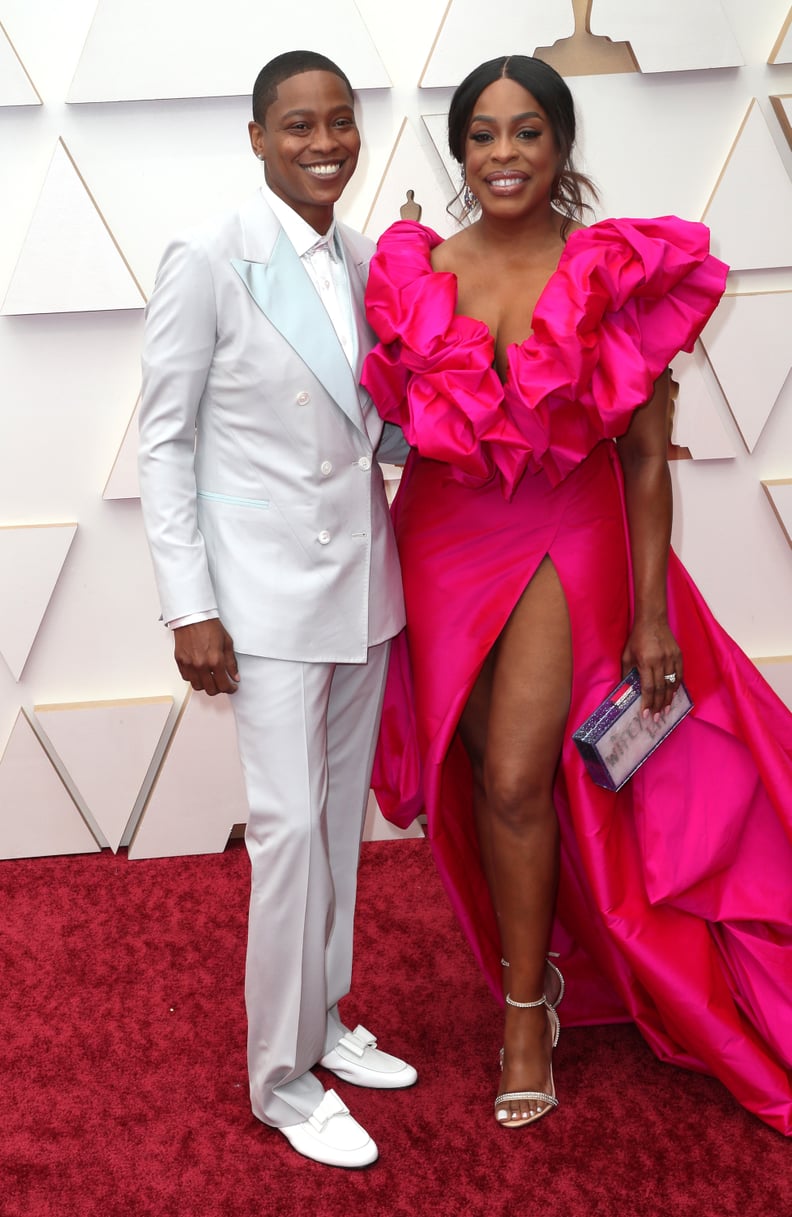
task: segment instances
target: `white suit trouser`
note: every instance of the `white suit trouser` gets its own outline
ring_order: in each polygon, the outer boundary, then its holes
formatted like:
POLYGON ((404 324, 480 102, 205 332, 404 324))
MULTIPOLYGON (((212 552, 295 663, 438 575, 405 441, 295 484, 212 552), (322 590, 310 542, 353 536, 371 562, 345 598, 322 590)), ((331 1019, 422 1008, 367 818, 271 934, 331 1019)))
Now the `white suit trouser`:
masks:
POLYGON ((246 844, 253 865, 245 987, 248 1022, 248 1063, 252 1106, 256 1117, 279 1128, 306 1120, 321 1100, 325 1090, 310 1068, 337 1043, 344 1031, 336 1006, 351 984, 353 924, 360 845, 382 702, 390 643, 371 647, 367 664, 298 663, 238 654, 240 685, 232 698, 249 804, 246 844))

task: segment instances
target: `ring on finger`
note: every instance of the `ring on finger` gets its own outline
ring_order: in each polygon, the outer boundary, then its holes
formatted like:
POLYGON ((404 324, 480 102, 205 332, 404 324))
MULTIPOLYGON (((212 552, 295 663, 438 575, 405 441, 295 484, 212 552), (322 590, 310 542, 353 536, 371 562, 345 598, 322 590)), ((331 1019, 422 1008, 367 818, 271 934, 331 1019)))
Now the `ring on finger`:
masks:
POLYGON ((664 677, 665 682, 672 685, 676 683, 677 677, 675 672, 670 674, 665 674, 664 677))

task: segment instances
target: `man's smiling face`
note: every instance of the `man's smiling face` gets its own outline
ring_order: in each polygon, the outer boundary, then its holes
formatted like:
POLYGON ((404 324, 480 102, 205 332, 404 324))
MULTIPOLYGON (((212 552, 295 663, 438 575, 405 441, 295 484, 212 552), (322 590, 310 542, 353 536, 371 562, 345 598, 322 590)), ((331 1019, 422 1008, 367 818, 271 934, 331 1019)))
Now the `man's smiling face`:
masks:
POLYGON ((308 71, 291 77, 278 85, 276 98, 267 108, 263 123, 251 122, 249 128, 253 149, 265 162, 266 181, 271 190, 288 204, 318 232, 325 233, 332 220, 333 208, 355 170, 360 148, 360 136, 355 120, 353 100, 344 81, 332 72, 308 71))

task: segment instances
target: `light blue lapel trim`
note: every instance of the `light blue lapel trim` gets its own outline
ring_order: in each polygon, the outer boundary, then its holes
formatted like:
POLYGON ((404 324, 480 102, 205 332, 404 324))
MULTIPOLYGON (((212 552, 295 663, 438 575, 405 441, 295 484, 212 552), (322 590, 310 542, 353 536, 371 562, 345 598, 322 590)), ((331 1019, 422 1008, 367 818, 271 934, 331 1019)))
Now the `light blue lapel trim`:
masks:
POLYGON ((305 363, 355 425, 365 431, 355 379, 326 310, 292 245, 281 230, 278 235, 269 262, 263 263, 231 258, 231 264, 246 286, 253 300, 305 363))

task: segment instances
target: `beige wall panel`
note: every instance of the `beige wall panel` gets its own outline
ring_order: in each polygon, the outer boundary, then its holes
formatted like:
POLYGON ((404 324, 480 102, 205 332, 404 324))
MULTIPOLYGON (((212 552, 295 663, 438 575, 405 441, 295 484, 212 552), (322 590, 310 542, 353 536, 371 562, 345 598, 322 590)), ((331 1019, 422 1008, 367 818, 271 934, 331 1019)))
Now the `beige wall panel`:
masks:
POLYGON ((769 62, 775 64, 792 64, 792 9, 791 7, 787 17, 769 56, 769 62))
POLYGON ((103 492, 103 499, 140 499, 140 494, 137 457, 138 443, 138 421, 139 401, 138 399, 103 492))
POLYGON ((0 858, 37 857, 50 855, 98 852, 99 846, 80 815, 78 810, 47 756, 24 712, 20 711, 0 761, 0 858))
POLYGON ((792 147, 792 95, 779 95, 770 97, 770 100, 783 132, 791 149, 792 147))
POLYGON ((3 590, 0 599, 0 651, 16 680, 20 678, 77 530, 77 524, 62 524, 19 526, 0 526, 0 586, 3 590))
POLYGON ((251 116, 249 99, 219 99, 208 103, 206 99, 166 102, 168 121, 161 121, 157 106, 140 103, 134 106, 76 107, 67 112, 74 129, 70 137, 70 149, 95 197, 101 200, 102 213, 144 294, 150 295, 164 247, 176 234, 200 225, 236 207, 241 199, 256 190, 263 172, 250 147, 247 126, 251 116), (113 111, 113 139, 108 139, 107 115, 113 111))
POLYGON ((719 68, 741 65, 745 60, 719 0, 640 0, 592 0, 590 26, 592 33, 607 36, 616 41, 628 41, 643 73, 719 68))
POLYGON ((422 209, 422 222, 436 229, 441 236, 447 236, 460 227, 446 211, 446 205, 455 192, 430 139, 424 129, 422 144, 417 131, 406 118, 402 125, 365 225, 365 230, 374 240, 392 223, 400 218, 400 208, 406 201, 406 190, 412 189, 422 209))
POLYGON ((792 367, 792 292, 726 295, 702 336, 702 342, 748 450, 753 451, 792 367))
POLYGON ((792 181, 781 159, 761 109, 754 99, 750 105, 724 168, 702 217, 713 231, 713 250, 735 270, 792 266, 792 181))
POLYGON ((116 852, 126 831, 173 705, 172 697, 59 705, 40 705, 35 707, 37 719, 82 800, 111 848, 116 852))
POLYGON ((13 46, 4 27, 0 21, 0 107, 37 105, 41 105, 41 99, 24 66, 13 46))
POLYGON ((763 484, 779 523, 783 530, 788 542, 792 547, 792 478, 783 480, 766 480, 763 484))
POLYGON ((190 0, 100 0, 67 100, 72 103, 212 96, 249 95, 254 79, 266 59, 296 46, 309 44, 340 63, 356 88, 387 88, 391 82, 353 0, 302 0, 299 10, 299 31, 295 24, 296 12, 287 5, 270 5, 257 0, 224 0, 221 22, 227 35, 222 54, 218 54, 218 12, 213 5, 202 6, 190 0))
POLYGON ((137 858, 219 852, 224 849, 234 825, 246 822, 248 811, 236 739, 233 712, 227 697, 196 695, 189 689, 147 802, 130 845, 128 857, 137 858))
POLYGON ((792 656, 754 658, 754 662, 762 675, 786 705, 792 706, 792 656))
POLYGON ((4 315, 141 308, 144 303, 143 293, 124 262, 117 245, 96 206, 63 142, 59 140, 2 307, 4 315))
POLYGON ((575 23, 571 0, 491 0, 484 10, 479 0, 450 0, 444 18, 420 80, 421 87, 455 87, 463 77, 479 63, 500 55, 517 52, 531 55, 537 47, 551 44, 574 33, 575 23))
POLYGON ((735 461, 709 462, 682 460, 670 463, 674 494, 673 544, 721 624, 749 656, 792 654, 792 639, 789 606, 792 602, 792 563, 789 546, 761 484, 753 461, 744 453, 735 461))
POLYGON ((399 3, 386 3, 382 0, 356 0, 356 5, 372 37, 397 92, 412 93, 418 83, 448 7, 448 0, 399 0, 399 3))
POLYGON ((422 838, 424 833, 420 823, 416 821, 406 830, 402 830, 385 820, 380 811, 374 794, 370 791, 363 835, 363 840, 397 840, 422 838))
POLYGON ((735 438, 728 428, 724 416, 728 416, 728 408, 699 344, 692 354, 680 353, 672 362, 673 374, 680 387, 675 406, 672 439, 673 443, 690 451, 693 460, 729 459, 735 457, 735 438))

